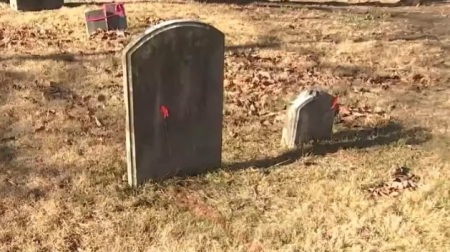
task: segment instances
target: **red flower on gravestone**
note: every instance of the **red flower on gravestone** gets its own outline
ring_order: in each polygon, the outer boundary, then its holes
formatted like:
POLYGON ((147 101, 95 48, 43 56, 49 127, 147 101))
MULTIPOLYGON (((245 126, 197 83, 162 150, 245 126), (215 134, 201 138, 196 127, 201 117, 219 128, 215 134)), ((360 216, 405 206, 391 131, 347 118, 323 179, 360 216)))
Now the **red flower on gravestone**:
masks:
POLYGON ((160 107, 160 111, 163 118, 165 119, 169 116, 169 112, 166 106, 162 105, 160 107))

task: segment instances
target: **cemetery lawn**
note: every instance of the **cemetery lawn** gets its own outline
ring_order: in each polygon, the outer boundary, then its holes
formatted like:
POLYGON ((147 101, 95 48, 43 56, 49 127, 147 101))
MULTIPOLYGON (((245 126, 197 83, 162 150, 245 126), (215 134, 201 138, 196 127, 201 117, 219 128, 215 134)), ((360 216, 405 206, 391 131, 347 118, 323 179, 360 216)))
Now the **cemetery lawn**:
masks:
POLYGON ((449 6, 383 8, 306 6, 272 8, 226 5, 140 3, 126 5, 129 27, 128 33, 101 33, 90 38, 86 37, 83 12, 96 6, 67 6, 59 10, 30 13, 17 13, 0 3, 0 251, 348 251, 450 251, 450 198, 449 135, 450 101, 449 6), (226 34, 225 104, 223 138, 223 166, 221 170, 198 176, 150 183, 136 189, 130 189, 125 181, 125 111, 123 97, 121 51, 126 44, 150 24, 173 18, 194 18, 211 24, 226 34), (317 85, 339 96, 342 110, 336 124, 334 140, 308 148, 304 159, 297 153, 284 153, 279 146, 285 106, 302 88, 317 85), (402 176, 404 184, 391 182, 391 172, 397 167, 409 168, 409 175, 402 176))

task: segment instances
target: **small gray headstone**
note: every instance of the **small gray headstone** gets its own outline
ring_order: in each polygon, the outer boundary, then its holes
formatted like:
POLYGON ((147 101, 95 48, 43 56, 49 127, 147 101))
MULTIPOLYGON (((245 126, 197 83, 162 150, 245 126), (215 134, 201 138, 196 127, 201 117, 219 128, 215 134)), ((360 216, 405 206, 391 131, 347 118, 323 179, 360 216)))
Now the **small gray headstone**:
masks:
POLYGON ((91 34, 99 30, 105 30, 103 31, 114 30, 125 30, 127 27, 127 23, 126 19, 125 10, 123 4, 115 3, 109 4, 104 4, 102 9, 93 10, 85 12, 85 18, 87 30, 87 34, 91 34))
POLYGON ((221 164, 224 55, 224 34, 210 25, 190 20, 174 20, 164 22, 150 28, 125 48, 123 59, 125 100, 127 115, 127 151, 128 181, 131 186, 135 186, 149 179, 162 179, 177 175, 193 175, 215 168, 219 168, 221 164))
POLYGON ((64 3, 64 0, 10 0, 10 7, 15 10, 20 11, 34 11, 49 10, 58 9, 62 7, 64 3))
POLYGON ((105 18, 104 11, 103 9, 99 9, 97 10, 87 11, 85 14, 87 32, 88 34, 92 34, 98 30, 107 30, 108 28, 107 21, 105 18))
POLYGON ((108 30, 124 30, 127 28, 127 24, 125 12, 123 5, 123 4, 114 3, 112 4, 106 4, 104 5, 104 9, 107 19, 107 24, 108 30))
POLYGON ((332 135, 332 128, 336 111, 333 107, 334 96, 322 91, 312 89, 310 90, 306 90, 299 94, 288 109, 286 114, 285 123, 282 133, 282 145, 290 149, 298 147, 310 141, 317 141, 331 139, 332 135))

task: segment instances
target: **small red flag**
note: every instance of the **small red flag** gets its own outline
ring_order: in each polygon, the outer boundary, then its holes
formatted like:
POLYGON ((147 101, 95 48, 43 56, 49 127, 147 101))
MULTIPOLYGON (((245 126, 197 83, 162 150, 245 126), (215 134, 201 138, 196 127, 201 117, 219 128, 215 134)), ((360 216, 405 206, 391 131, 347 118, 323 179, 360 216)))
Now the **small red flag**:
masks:
POLYGON ((163 118, 165 119, 169 116, 169 112, 166 106, 162 105, 161 107, 160 105, 160 111, 163 118))
POLYGON ((332 109, 336 109, 338 105, 338 100, 337 96, 334 96, 332 100, 332 104, 331 107, 332 109))

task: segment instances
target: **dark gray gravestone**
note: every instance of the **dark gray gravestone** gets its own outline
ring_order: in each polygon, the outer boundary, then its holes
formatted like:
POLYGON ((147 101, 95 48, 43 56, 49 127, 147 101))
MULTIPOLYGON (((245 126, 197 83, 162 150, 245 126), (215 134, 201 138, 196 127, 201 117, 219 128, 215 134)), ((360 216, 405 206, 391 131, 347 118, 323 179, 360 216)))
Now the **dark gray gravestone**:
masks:
POLYGON ((15 10, 20 11, 34 11, 49 10, 58 9, 62 7, 64 3, 64 0, 10 0, 10 7, 15 10))
POLYGON ((210 25, 190 20, 175 20, 164 22, 150 28, 126 47, 123 56, 124 80, 124 88, 127 117, 127 151, 128 181, 131 186, 135 186, 149 179, 162 179, 177 175, 194 175, 213 168, 219 168, 221 164, 224 57, 224 34, 210 25))

